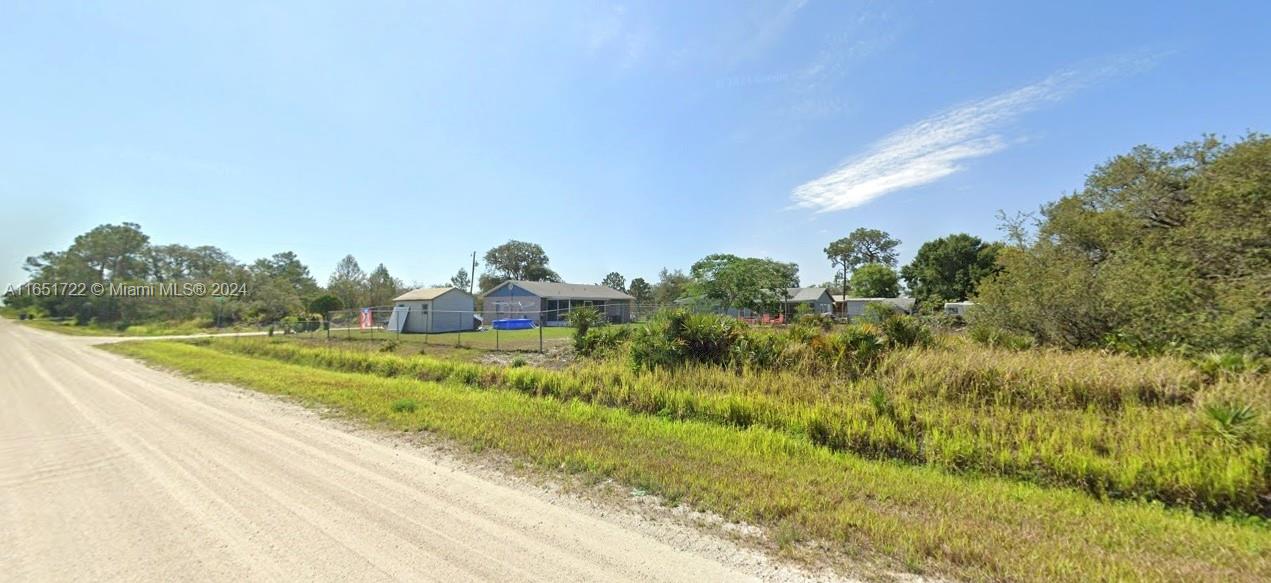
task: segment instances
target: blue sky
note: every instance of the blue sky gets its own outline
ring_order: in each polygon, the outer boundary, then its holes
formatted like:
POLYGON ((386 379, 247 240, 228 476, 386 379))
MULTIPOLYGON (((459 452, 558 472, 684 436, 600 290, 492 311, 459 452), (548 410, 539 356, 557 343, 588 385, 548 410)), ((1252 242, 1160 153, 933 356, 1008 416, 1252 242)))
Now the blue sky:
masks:
POLYGON ((323 282, 339 257, 352 252, 367 269, 380 261, 405 282, 439 283, 467 264, 469 255, 513 238, 541 243, 567 281, 594 282, 611 270, 652 280, 661 266, 684 268, 708 253, 729 252, 798 262, 807 285, 831 278, 822 247, 859 226, 881 228, 902 239, 902 262, 924 241, 958 231, 996 239, 994 212, 1032 209, 1078 187, 1092 166, 1139 143, 1170 146, 1208 132, 1229 136, 1271 129, 1271 6, 1265 3, 1061 2, 807 2, 762 3, 343 3, 3 2, 0 13, 0 282, 19 282, 23 257, 66 246, 74 235, 106 222, 137 221, 155 242, 218 245, 243 261, 294 249, 323 282))

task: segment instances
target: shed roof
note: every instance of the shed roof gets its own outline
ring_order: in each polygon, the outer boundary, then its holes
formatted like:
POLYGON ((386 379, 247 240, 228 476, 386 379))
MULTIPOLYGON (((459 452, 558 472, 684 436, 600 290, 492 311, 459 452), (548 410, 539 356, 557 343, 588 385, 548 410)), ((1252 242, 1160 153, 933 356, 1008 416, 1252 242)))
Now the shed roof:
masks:
POLYGON ((633 297, 625 293, 603 285, 587 284, 578 284, 551 282, 510 280, 482 294, 483 297, 509 284, 513 284, 541 298, 548 299, 623 300, 633 300, 633 297))
POLYGON ((393 301, 422 301, 433 300, 448 292, 456 291, 467 295, 467 292, 458 288, 452 287, 435 287, 433 288, 421 288, 409 291, 393 299, 393 301))

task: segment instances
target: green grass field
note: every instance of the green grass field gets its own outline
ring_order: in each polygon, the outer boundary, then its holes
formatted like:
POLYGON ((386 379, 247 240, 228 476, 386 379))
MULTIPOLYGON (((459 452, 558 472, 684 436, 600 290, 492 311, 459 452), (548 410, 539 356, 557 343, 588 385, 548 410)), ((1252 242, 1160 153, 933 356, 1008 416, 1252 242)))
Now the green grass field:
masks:
MULTIPOLYGON (((330 332, 331 339, 352 342, 368 342, 377 347, 382 346, 384 340, 394 340, 398 342, 398 353, 416 353, 429 346, 455 346, 479 350, 538 351, 540 346, 540 329, 504 331, 489 330, 478 332, 423 334, 399 334, 378 330, 337 329, 330 332)), ((565 344, 572 333, 572 329, 563 327, 546 327, 541 329, 543 345, 545 349, 565 344)), ((297 334, 298 339, 309 337, 325 339, 325 332, 297 334)))
MULTIPOLYGON (((320 349, 283 342, 151 342, 114 345, 108 348, 207 380, 232 383, 287 396, 392 429, 432 431, 479 448, 492 447, 547 469, 563 468, 598 478, 608 477, 694 507, 763 526, 784 542, 820 541, 830 553, 882 564, 888 568, 974 579, 1017 580, 1265 580, 1271 576, 1271 530, 1263 519, 1207 516, 1153 502, 1111 501, 1075 489, 885 457, 870 460, 847 448, 829 447, 812 433, 781 422, 780 411, 749 408, 757 404, 729 394, 724 379, 703 374, 682 379, 705 387, 670 386, 650 403, 617 370, 597 367, 570 386, 562 373, 527 368, 511 369, 359 351, 320 349), (333 371, 343 363, 357 363, 365 372, 333 371)), ((753 377, 740 380, 751 396, 794 389, 753 377)), ((1055 384, 1084 395, 1107 387, 1081 383, 1080 367, 1055 384)), ((817 387, 805 387, 791 399, 818 404, 817 387)), ((935 402, 952 403, 952 395, 934 395, 935 402)), ((645 381, 667 385, 670 379, 654 376, 645 381)), ((1122 365, 1114 361, 1104 368, 1115 372, 1122 365)), ((1152 374, 1171 374, 1168 365, 1152 374)), ((832 398, 855 399, 847 392, 832 398)), ((1021 422, 1031 427, 1039 418, 1021 422)))

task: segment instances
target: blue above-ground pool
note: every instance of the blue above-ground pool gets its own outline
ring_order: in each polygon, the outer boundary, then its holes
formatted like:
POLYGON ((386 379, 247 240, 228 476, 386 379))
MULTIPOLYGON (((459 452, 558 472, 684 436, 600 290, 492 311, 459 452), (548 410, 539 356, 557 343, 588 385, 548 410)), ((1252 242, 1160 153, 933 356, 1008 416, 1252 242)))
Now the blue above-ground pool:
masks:
POLYGON ((493 328, 497 330, 515 330, 530 329, 534 327, 533 319, 524 318, 522 319, 502 319, 493 321, 493 328))

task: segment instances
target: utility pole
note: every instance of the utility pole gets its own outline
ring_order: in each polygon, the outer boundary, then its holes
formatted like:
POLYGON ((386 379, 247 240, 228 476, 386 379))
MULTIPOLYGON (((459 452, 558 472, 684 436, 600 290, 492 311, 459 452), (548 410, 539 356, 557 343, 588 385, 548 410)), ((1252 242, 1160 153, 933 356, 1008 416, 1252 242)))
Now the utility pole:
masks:
POLYGON ((474 290, 474 287, 477 275, 476 276, 475 270, 477 265, 476 254, 475 250, 472 254, 472 266, 470 274, 470 286, 469 293, 472 294, 474 290))

